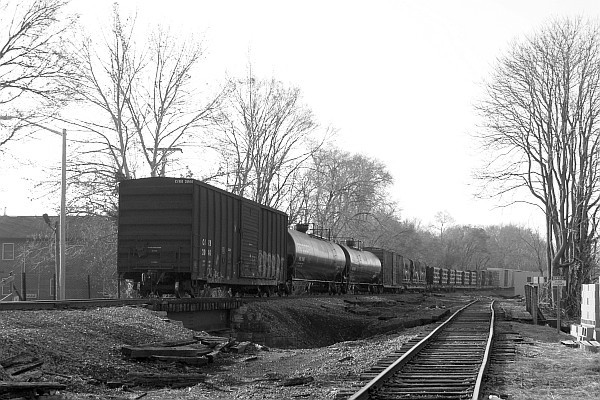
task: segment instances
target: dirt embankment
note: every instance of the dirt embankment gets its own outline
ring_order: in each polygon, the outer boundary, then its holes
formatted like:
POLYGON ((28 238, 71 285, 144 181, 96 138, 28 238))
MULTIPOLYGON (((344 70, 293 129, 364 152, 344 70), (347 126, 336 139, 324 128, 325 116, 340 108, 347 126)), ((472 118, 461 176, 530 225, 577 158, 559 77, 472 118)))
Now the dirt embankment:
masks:
POLYGON ((377 335, 431 323, 443 316, 452 308, 467 301, 467 297, 460 294, 445 295, 420 293, 391 296, 369 296, 302 298, 284 299, 268 302, 250 302, 235 313, 234 320, 235 335, 238 339, 251 341, 269 346, 285 348, 313 348, 327 346, 338 342, 362 339, 377 335))

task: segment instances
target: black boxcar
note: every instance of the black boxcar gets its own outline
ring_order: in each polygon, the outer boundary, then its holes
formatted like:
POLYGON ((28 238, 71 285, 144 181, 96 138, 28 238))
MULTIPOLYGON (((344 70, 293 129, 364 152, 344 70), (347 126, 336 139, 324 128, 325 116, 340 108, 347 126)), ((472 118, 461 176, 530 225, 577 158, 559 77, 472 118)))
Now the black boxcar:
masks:
POLYGON ((245 290, 271 291, 287 282, 286 255, 288 217, 285 213, 262 205, 193 179, 163 178, 146 178, 121 182, 119 186, 119 218, 117 267, 120 278, 130 279, 138 283, 142 292, 159 294, 188 292, 193 295, 206 295, 206 291, 217 289, 234 292, 245 290))
POLYGON ((403 289, 403 279, 404 257, 392 251, 375 247, 365 247, 363 250, 367 251, 375 255, 381 261, 381 272, 382 282, 384 290, 392 292, 398 292, 403 289))

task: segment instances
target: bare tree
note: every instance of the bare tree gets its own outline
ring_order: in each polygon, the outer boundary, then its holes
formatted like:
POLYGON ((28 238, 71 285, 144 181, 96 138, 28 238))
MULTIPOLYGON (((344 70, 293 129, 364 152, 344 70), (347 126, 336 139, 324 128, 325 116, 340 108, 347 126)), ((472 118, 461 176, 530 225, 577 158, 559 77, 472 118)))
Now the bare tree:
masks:
POLYGON ((181 152, 184 145, 197 145, 201 138, 200 131, 219 103, 221 95, 217 94, 207 102, 203 101, 193 82, 203 54, 201 45, 192 38, 182 42, 171 35, 165 30, 158 28, 148 35, 141 35, 136 26, 134 17, 122 18, 115 4, 110 31, 100 43, 88 36, 83 43, 80 55, 80 69, 77 82, 83 105, 87 106, 90 112, 72 123, 88 133, 79 135, 79 159, 73 163, 80 201, 85 202, 85 209, 91 212, 116 210, 114 191, 119 180, 148 176, 166 176, 168 161, 173 167, 173 153, 181 152))
POLYGON ((176 46, 177 39, 166 31, 160 30, 150 38, 150 63, 152 67, 152 74, 147 85, 134 85, 133 95, 128 98, 127 104, 134 128, 142 148, 145 160, 150 170, 150 176, 164 176, 168 157, 174 152, 181 151, 178 146, 188 145, 194 134, 206 125, 209 117, 217 110, 221 100, 221 94, 214 97, 207 103, 200 101, 191 86, 192 71, 202 58, 203 52, 200 43, 189 41, 176 46))
POLYGON ((310 110, 301 103, 301 94, 299 88, 286 88, 281 82, 274 80, 257 80, 250 71, 248 78, 242 81, 230 81, 231 90, 222 112, 217 120, 217 127, 220 132, 215 144, 225 176, 227 188, 235 193, 272 207, 281 207, 287 200, 294 178, 301 167, 321 145, 324 139, 318 142, 310 141, 318 127, 310 110))
POLYGON ((330 229, 334 236, 354 235, 360 232, 368 231, 368 225, 375 224, 380 228, 382 223, 375 218, 379 216, 386 220, 394 216, 394 212, 388 200, 386 190, 392 182, 392 178, 385 166, 378 161, 361 155, 354 155, 334 148, 324 149, 313 154, 311 166, 304 178, 305 182, 304 189, 300 194, 305 212, 304 219, 330 229))
MULTIPOLYGON (((68 99, 69 92, 63 82, 72 73, 71 61, 68 55, 68 34, 74 23, 73 18, 61 14, 67 3, 67 0, 37 0, 26 3, 15 1, 0 0, 0 115, 7 115, 27 117, 34 117, 39 108, 55 108, 60 106, 68 99)), ((20 137, 22 124, 11 124, 0 134, 0 151, 5 144, 20 137)))
POLYGON ((438 211, 435 215, 435 221, 438 223, 439 227, 440 235, 440 239, 442 239, 444 230, 444 227, 453 223, 454 223, 454 219, 450 213, 446 210, 442 211, 438 211))
POLYGON ((537 34, 514 45, 508 55, 500 59, 494 75, 487 85, 487 95, 478 107, 485 121, 485 132, 481 134, 483 146, 497 155, 479 177, 495 186, 497 195, 526 188, 530 196, 522 200, 536 205, 546 214, 548 274, 568 277, 568 309, 574 313, 578 313, 580 284, 588 282, 595 264, 593 250, 596 239, 599 193, 599 155, 598 114, 600 110, 600 39, 598 26, 578 20, 563 19, 552 22, 537 34))

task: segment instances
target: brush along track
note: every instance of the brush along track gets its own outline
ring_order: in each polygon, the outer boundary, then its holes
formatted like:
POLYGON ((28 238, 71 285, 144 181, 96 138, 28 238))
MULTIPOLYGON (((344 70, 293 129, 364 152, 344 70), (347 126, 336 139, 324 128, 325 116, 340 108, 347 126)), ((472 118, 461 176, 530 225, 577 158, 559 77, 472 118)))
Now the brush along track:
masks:
POLYGON ((365 375, 372 378, 365 386, 348 398, 349 400, 434 399, 478 399, 481 382, 489 358, 493 334, 493 304, 489 301, 476 301, 462 308, 432 332, 409 349, 402 349, 395 356, 393 361, 390 356, 386 358, 365 375))

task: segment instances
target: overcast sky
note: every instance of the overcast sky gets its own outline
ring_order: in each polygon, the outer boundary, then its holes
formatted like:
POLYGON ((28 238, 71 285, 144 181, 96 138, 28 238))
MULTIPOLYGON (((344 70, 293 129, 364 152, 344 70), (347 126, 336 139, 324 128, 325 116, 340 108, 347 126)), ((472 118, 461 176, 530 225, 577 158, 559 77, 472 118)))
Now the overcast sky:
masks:
MULTIPOLYGON (((206 49, 202 79, 215 83, 227 76, 243 76, 250 56, 255 73, 261 77, 273 77, 302 90, 305 103, 312 109, 320 123, 338 130, 336 146, 351 152, 359 152, 384 162, 396 181, 391 194, 399 203, 403 218, 420 220, 426 225, 432 222, 436 211, 447 210, 459 224, 485 225, 514 223, 535 226, 540 225, 541 215, 532 207, 495 209, 496 202, 476 200, 473 196, 476 188, 471 177, 483 156, 470 136, 478 130, 473 106, 481 95, 482 81, 489 77, 495 61, 512 42, 533 33, 554 17, 581 16, 597 20, 600 13, 600 1, 454 1, 450 0, 338 1, 183 1, 121 0, 122 13, 137 10, 138 24, 149 25, 159 22, 184 35, 192 34, 203 39, 206 49)), ((39 215, 45 211, 43 203, 30 200, 31 183, 24 180, 32 171, 21 168, 0 176, 0 212, 5 208, 8 215, 39 215)), ((72 9, 81 13, 81 22, 90 28, 109 23, 113 0, 72 0, 72 9)), ((46 149, 56 148, 56 163, 60 160, 60 138, 49 137, 46 149)), ((48 150, 42 154, 27 154, 32 160, 50 160, 52 155, 48 150)))

